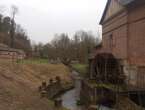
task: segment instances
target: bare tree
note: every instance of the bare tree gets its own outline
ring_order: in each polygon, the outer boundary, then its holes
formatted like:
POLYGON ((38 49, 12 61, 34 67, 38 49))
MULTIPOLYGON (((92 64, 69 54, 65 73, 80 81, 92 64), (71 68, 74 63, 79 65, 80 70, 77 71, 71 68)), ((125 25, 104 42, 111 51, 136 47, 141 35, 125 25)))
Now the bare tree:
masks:
POLYGON ((15 21, 15 17, 18 12, 18 8, 17 7, 13 5, 11 8, 11 27, 10 32, 11 42, 11 46, 13 49, 14 45, 14 38, 16 26, 15 21))

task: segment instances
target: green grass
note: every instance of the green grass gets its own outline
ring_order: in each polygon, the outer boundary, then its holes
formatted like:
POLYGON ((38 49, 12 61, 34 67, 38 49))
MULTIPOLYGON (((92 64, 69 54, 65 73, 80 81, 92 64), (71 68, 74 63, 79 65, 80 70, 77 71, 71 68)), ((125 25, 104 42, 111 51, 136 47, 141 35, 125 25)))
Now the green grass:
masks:
POLYGON ((22 64, 48 64, 49 63, 48 59, 25 59, 23 60, 17 60, 17 63, 22 64))
POLYGON ((83 76, 87 73, 87 69, 88 65, 84 64, 73 64, 71 65, 73 69, 80 73, 81 76, 83 76))

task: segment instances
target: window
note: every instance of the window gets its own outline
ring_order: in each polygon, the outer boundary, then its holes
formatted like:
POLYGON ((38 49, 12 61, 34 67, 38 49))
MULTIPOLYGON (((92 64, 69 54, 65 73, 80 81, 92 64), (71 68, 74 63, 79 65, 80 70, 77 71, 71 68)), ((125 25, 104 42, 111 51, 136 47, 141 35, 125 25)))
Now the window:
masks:
POLYGON ((109 37, 109 41, 110 45, 109 43, 111 49, 113 46, 113 35, 111 33, 109 37))
POLYGON ((115 46, 115 38, 114 40, 113 34, 110 34, 109 38, 110 48, 116 47, 115 46))

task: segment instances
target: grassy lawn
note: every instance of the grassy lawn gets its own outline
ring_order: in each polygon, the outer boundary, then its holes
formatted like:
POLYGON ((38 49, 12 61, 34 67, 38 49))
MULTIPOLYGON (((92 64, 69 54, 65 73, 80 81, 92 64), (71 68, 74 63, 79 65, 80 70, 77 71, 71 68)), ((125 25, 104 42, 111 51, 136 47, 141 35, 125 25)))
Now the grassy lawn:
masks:
POLYGON ((86 64, 73 64, 71 65, 73 69, 80 73, 81 76, 85 76, 86 72, 87 74, 87 69, 88 65, 86 64))

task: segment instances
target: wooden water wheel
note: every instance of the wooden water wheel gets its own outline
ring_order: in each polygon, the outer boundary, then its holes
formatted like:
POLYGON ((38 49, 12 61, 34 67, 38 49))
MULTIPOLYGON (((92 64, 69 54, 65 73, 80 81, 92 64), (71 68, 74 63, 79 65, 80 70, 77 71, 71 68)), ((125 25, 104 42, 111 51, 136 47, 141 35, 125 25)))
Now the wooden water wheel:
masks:
POLYGON ((93 63, 94 73, 95 71, 96 80, 99 82, 105 83, 118 84, 124 83, 125 78, 123 73, 121 65, 120 65, 118 60, 111 54, 105 53, 101 53, 103 54, 98 54, 95 58, 93 63))

